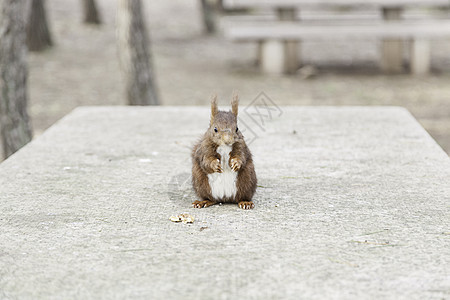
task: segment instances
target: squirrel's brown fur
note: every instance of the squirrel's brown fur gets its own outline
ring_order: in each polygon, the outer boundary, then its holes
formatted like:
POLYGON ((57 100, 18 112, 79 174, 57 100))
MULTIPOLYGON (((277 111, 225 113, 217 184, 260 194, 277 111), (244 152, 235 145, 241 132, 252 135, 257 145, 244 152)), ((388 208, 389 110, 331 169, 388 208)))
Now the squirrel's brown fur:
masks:
MULTIPOLYGON (((227 112, 218 110, 217 103, 217 98, 215 95, 211 101, 211 117, 210 126, 199 142, 194 147, 192 151, 192 177, 193 187, 200 200, 193 202, 194 207, 200 208, 205 207, 221 202, 226 202, 237 203, 242 209, 250 209, 254 207, 252 198, 257 186, 257 180, 251 153, 244 141, 243 135, 238 129, 237 125, 238 103, 238 96, 234 95, 232 101, 232 110, 227 112), (224 173, 234 180, 227 185, 236 185, 224 187, 227 191, 232 190, 227 196, 218 197, 213 195, 212 184, 212 180, 221 176, 217 174, 224 173), (230 150, 228 161, 224 162, 221 155, 217 152, 223 151, 222 149, 230 150), (219 173, 212 176, 207 176, 215 173, 219 173)), ((214 185, 216 189, 217 184, 222 184, 222 179, 219 179, 214 185)))

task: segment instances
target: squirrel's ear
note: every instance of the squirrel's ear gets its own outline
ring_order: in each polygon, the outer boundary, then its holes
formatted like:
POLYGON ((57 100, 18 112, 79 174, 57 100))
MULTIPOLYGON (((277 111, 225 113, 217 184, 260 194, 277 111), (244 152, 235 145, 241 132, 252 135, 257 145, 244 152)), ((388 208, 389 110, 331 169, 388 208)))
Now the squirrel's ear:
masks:
POLYGON ((213 124, 214 120, 215 117, 218 112, 217 97, 217 96, 218 95, 214 94, 211 99, 211 119, 210 124, 213 124))
POLYGON ((239 97, 236 91, 232 93, 233 94, 231 102, 232 110, 232 112, 237 118, 238 112, 239 97))

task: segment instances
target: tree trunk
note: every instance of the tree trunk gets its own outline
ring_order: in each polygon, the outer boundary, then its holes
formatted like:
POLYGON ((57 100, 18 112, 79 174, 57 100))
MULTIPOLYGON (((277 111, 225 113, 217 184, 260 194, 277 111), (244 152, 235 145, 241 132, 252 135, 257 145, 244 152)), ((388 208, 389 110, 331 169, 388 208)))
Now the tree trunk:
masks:
POLYGON ((31 0, 31 6, 27 28, 27 43, 29 51, 41 51, 48 47, 53 45, 45 11, 44 0, 31 0))
POLYGON ((212 0, 201 0, 201 4, 202 16, 204 26, 206 33, 211 34, 215 33, 216 31, 216 10, 215 3, 212 2, 212 0))
POLYGON ((153 70, 148 49, 149 43, 147 32, 142 14, 142 6, 140 0, 119 0, 118 19, 118 28, 117 32, 118 36, 119 54, 122 69, 124 74, 126 88, 126 95, 129 105, 158 105, 159 103, 154 82, 153 70))
POLYGON ((90 24, 101 24, 101 22, 98 10, 96 4, 95 0, 81 0, 83 1, 84 15, 84 22, 90 24))
POLYGON ((26 53, 26 33, 24 13, 28 0, 2 0, 0 22, 0 124, 4 156, 8 157, 30 141, 32 137, 32 133, 27 110, 27 76, 26 53))

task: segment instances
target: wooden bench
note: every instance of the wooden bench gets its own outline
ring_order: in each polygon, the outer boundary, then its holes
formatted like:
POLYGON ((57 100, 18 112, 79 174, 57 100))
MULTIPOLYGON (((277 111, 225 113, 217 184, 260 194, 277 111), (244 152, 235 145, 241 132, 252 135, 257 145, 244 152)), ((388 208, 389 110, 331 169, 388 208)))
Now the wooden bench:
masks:
POLYGON ((399 73, 403 71, 403 47, 404 41, 411 41, 411 50, 410 67, 413 74, 427 74, 430 69, 430 51, 429 40, 435 38, 442 38, 450 36, 450 18, 442 19, 441 15, 438 20, 428 14, 418 20, 401 20, 403 11, 407 8, 450 8, 450 0, 430 0, 426 1, 414 0, 373 0, 369 1, 347 0, 283 0, 279 1, 271 0, 225 0, 224 7, 243 8, 251 8, 262 11, 269 9, 277 13, 278 19, 270 22, 259 20, 250 21, 228 19, 225 23, 225 35, 233 41, 244 42, 258 42, 261 67, 266 73, 294 73, 300 64, 298 56, 300 41, 308 39, 363 38, 378 38, 382 39, 380 67, 386 73, 399 73), (299 10, 306 10, 311 8, 321 10, 333 8, 356 9, 378 9, 382 18, 371 18, 362 23, 360 17, 357 21, 328 19, 322 17, 317 20, 307 18, 303 21, 299 21, 299 10))
POLYGON ((410 7, 423 6, 421 7, 435 6, 448 7, 449 3, 449 0, 365 0, 367 1, 361 0, 223 0, 223 4, 225 8, 239 9, 258 8, 285 8, 289 7, 294 8, 317 7, 383 7, 387 8, 410 7))

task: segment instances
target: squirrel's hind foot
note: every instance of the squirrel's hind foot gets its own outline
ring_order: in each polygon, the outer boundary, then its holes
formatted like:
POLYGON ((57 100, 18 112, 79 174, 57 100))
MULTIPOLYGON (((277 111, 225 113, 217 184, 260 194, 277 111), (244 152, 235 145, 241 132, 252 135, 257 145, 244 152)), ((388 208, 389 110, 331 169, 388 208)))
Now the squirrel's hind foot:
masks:
POLYGON ((248 210, 249 209, 253 209, 254 207, 254 203, 250 201, 242 201, 238 203, 238 206, 242 209, 248 210))
POLYGON ((202 201, 195 201, 192 203, 194 208, 205 208, 209 206, 211 206, 215 204, 216 204, 216 202, 209 200, 204 200, 202 201))

